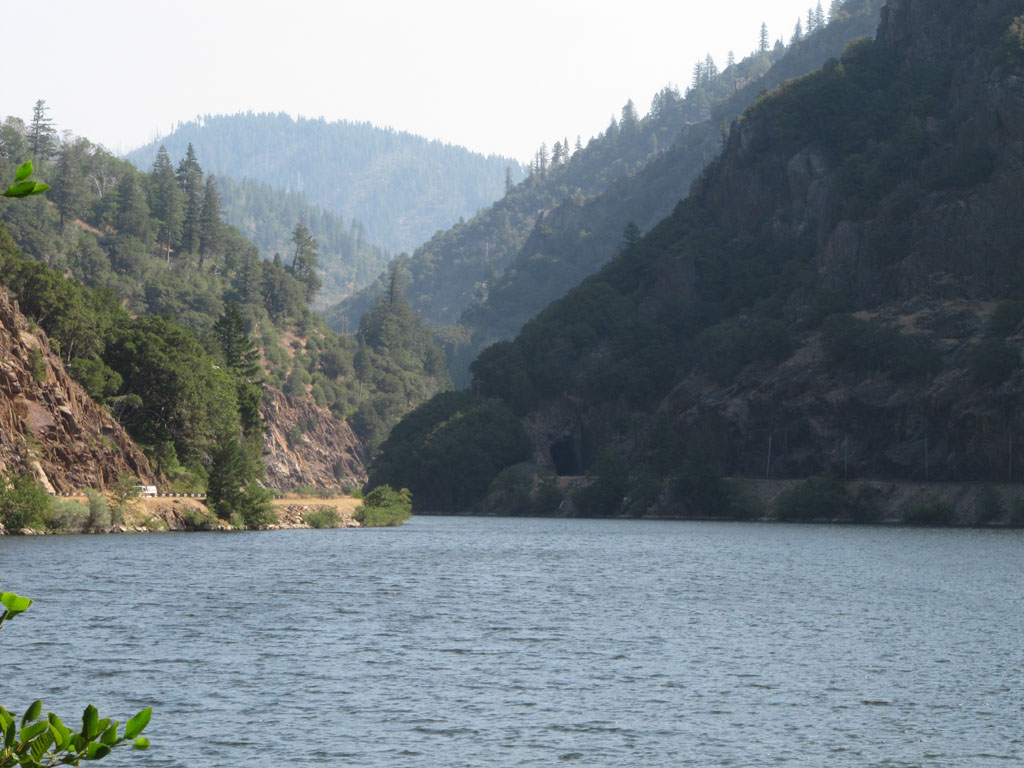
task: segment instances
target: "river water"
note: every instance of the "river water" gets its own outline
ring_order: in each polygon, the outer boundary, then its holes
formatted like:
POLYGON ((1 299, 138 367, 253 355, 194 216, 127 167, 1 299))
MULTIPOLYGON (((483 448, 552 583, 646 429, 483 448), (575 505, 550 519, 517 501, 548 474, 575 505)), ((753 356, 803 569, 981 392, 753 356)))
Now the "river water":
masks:
POLYGON ((116 752, 105 766, 548 766, 566 762, 589 766, 1002 766, 1024 762, 1024 535, 1018 532, 668 522, 418 517, 399 529, 0 538, 0 576, 6 589, 36 598, 36 604, 0 632, 0 702, 19 711, 36 698, 70 722, 89 701, 118 720, 153 705, 149 753, 116 752))

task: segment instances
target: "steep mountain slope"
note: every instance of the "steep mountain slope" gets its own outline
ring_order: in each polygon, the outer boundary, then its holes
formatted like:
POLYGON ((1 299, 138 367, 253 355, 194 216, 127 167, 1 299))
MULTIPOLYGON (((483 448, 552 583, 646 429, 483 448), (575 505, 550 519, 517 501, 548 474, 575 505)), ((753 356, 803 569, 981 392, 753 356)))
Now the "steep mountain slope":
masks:
MULTIPOLYGON (((614 119, 608 131, 554 165, 534 173, 499 200, 469 220, 438 232, 401 263, 407 296, 414 309, 433 327, 455 324, 464 309, 476 300, 494 279, 513 260, 532 229, 539 213, 572 195, 595 195, 613 180, 642 166, 653 152, 669 143, 688 119, 696 119, 701 107, 681 100, 676 93, 668 89, 662 95, 665 105, 656 116, 640 121, 630 103, 624 111, 627 117, 625 129, 614 119)), ((332 327, 355 327, 364 313, 387 290, 388 276, 385 272, 372 284, 326 313, 332 327)))
MULTIPOLYGON (((847 3, 834 21, 788 48, 763 75, 735 88, 733 94, 710 105, 707 119, 685 125, 672 145, 637 172, 620 177, 602 193, 589 198, 571 197, 541 216, 514 260, 493 283, 485 299, 468 307, 459 320, 472 334, 472 343, 462 352, 467 363, 487 345, 514 335, 524 322, 596 270, 629 242, 624 242, 624 229, 629 221, 645 232, 666 216, 688 192, 690 185, 721 149, 723 125, 732 123, 760 94, 790 79, 819 69, 828 59, 838 57, 852 40, 874 33, 883 0, 866 0, 860 3, 847 3)), ((708 98, 696 88, 688 97, 698 103, 708 98)), ((730 77, 728 70, 720 77, 730 77)))
POLYGON ((173 133, 127 155, 141 169, 148 169, 161 143, 174 158, 182 155, 191 142, 209 170, 218 175, 263 182, 280 189, 303 192, 310 202, 365 225, 367 240, 395 252, 410 249, 440 230, 488 205, 500 196, 507 167, 512 169, 516 181, 522 176, 517 162, 507 158, 479 155, 462 148, 365 123, 327 122, 322 119, 291 118, 284 114, 246 114, 211 116, 179 126, 173 133))
POLYGON ((983 480, 1019 476, 1022 463, 1020 399, 1024 272, 1024 179, 1024 10, 1018 0, 888 0, 875 41, 860 42, 819 72, 789 83, 759 100, 731 130, 724 155, 712 164, 675 211, 636 244, 526 325, 516 339, 487 348, 473 366, 475 388, 484 396, 500 399, 521 416, 534 445, 535 464, 566 474, 594 473, 591 514, 728 514, 731 502, 717 480, 724 473, 800 477, 830 471, 851 477, 983 480))
POLYGON ((33 326, 8 299, 6 290, 0 287, 0 473, 29 473, 50 492, 70 492, 88 488, 103 489, 125 471, 147 485, 155 482, 155 475, 146 459, 111 415, 93 402, 79 385, 69 377, 59 357, 52 352, 47 335, 33 326))
MULTIPOLYGON (((630 103, 604 133, 565 160, 534 174, 505 197, 467 223, 437 234, 404 262, 411 304, 437 327, 457 323, 461 326, 449 333, 449 367, 457 381, 463 380, 469 363, 484 346, 515 334, 525 321, 602 265, 623 246, 623 230, 630 221, 645 231, 669 214, 701 171, 721 150, 723 128, 764 91, 788 78, 818 69, 828 58, 838 56, 852 39, 874 33, 882 0, 847 1, 833 21, 800 42, 756 52, 720 72, 700 75, 684 97, 669 87, 657 95, 647 116, 639 120, 630 103)), ((350 328, 384 285, 384 277, 327 313, 333 328, 345 318, 350 328)))

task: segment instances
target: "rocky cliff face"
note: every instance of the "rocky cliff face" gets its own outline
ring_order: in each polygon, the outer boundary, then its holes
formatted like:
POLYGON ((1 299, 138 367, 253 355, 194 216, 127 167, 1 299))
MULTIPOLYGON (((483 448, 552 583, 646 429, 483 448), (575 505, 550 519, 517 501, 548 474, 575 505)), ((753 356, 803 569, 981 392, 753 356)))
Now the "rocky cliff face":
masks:
POLYGON ((262 412, 266 425, 264 440, 264 459, 267 486, 287 491, 297 486, 309 486, 317 488, 338 488, 345 482, 362 484, 366 480, 365 457, 363 447, 346 422, 308 398, 293 398, 274 388, 267 387, 265 391, 262 412))
POLYGON ((109 413, 93 402, 79 385, 71 379, 60 360, 51 350, 46 334, 33 328, 0 288, 0 472, 30 472, 50 492, 69 492, 90 487, 101 490, 125 471, 145 484, 156 484, 156 478, 147 460, 109 413))

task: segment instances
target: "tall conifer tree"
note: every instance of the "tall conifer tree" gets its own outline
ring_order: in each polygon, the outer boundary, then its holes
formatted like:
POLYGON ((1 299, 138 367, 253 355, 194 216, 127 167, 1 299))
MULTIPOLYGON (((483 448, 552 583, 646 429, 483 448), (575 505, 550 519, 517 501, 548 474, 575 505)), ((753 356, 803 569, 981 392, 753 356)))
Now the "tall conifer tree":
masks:
POLYGON ((201 270, 205 259, 219 251, 223 239, 223 223, 221 219, 221 203, 220 198, 213 175, 209 175, 206 181, 200 219, 199 266, 201 270))
POLYGON ((44 100, 37 100, 33 110, 33 117, 30 127, 29 138, 33 157, 38 161, 46 160, 54 155, 56 144, 57 131, 52 124, 52 120, 46 116, 47 108, 44 100))
POLYGON ((203 173, 196 157, 193 145, 189 143, 187 147, 186 155, 179 164, 176 174, 179 187, 183 194, 183 218, 181 242, 182 250, 192 253, 198 251, 200 238, 203 191, 203 173))
POLYGON ((157 241, 168 263, 173 245, 178 243, 182 235, 183 217, 183 194, 178 185, 174 169, 165 147, 161 145, 159 149, 150 174, 149 197, 151 214, 157 221, 157 241))

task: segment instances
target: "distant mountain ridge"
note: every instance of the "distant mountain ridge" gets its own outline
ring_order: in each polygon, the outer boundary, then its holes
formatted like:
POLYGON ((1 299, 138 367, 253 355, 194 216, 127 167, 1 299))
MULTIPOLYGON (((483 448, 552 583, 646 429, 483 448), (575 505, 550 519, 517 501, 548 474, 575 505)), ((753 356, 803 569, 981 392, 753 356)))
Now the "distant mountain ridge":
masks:
POLYGON ((406 133, 362 123, 301 118, 293 119, 288 114, 252 113, 207 117, 180 125, 171 134, 128 153, 127 158, 147 171, 161 143, 172 157, 183 156, 188 142, 193 144, 207 171, 241 181, 248 178, 280 189, 304 193, 309 202, 364 225, 366 240, 394 252, 411 249, 441 229, 445 229, 499 198, 504 188, 506 168, 511 168, 516 182, 523 176, 518 161, 504 157, 479 155, 466 149, 406 133))

